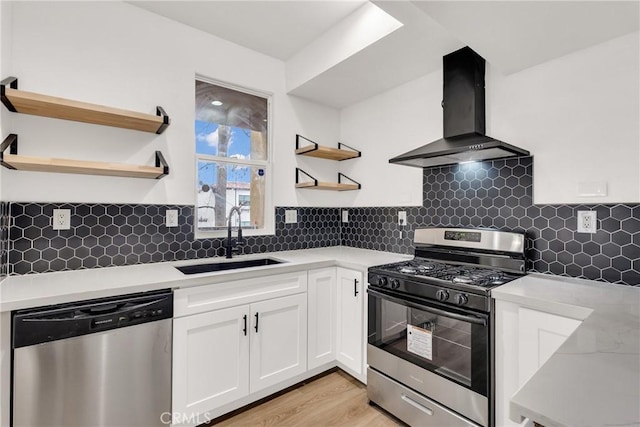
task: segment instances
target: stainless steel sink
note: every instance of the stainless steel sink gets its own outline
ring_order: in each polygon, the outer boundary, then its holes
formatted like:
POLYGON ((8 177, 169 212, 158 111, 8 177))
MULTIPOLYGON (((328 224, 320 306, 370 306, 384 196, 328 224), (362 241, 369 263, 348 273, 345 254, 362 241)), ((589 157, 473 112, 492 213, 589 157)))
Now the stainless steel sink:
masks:
POLYGON ((238 261, 224 262, 217 262, 198 264, 178 267, 174 267, 184 274, 194 274, 227 270, 238 269, 253 267, 273 265, 283 263, 283 261, 281 261, 269 258, 262 258, 258 259, 254 259, 238 261))

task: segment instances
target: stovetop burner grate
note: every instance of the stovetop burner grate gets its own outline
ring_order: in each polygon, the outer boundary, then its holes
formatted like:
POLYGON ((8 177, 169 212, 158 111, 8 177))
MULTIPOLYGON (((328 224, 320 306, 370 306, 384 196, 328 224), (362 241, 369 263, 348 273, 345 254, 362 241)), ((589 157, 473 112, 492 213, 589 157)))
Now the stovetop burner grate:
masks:
POLYGON ((420 259, 411 260, 379 267, 384 270, 391 271, 412 276, 431 278, 463 285, 468 285, 482 287, 488 287, 497 286, 505 283, 510 280, 502 271, 487 268, 450 264, 436 261, 420 259))

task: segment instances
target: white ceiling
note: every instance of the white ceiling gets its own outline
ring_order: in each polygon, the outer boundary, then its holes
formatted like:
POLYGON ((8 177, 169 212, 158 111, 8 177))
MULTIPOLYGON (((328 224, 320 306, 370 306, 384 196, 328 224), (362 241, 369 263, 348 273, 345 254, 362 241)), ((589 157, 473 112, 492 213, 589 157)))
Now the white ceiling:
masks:
MULTIPOLYGON (((624 1, 455 1, 372 0, 372 3, 402 23, 402 27, 292 89, 290 93, 336 108, 342 108, 439 69, 442 65, 442 56, 468 44, 501 73, 510 74, 640 29, 640 0, 624 1)), ((136 1, 132 4, 281 60, 289 60, 367 2, 360 0, 293 0, 289 1, 136 1)))
POLYGON ((227 1, 223 0, 203 1, 161 1, 131 1, 127 2, 142 8, 254 50, 279 59, 286 60, 316 38, 364 4, 367 0, 313 1, 259 1, 243 0, 227 1))

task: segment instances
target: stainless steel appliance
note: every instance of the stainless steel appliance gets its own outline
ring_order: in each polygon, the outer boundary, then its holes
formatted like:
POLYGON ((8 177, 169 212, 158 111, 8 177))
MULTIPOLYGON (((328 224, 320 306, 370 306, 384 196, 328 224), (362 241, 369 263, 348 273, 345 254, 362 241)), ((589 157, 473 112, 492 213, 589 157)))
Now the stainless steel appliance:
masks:
POLYGON ((32 426, 45 427, 134 426, 138 427, 159 426, 171 418, 171 365, 173 298, 171 291, 167 290, 17 311, 13 313, 12 388, 12 423, 14 427, 32 426))
POLYGON ((370 400, 412 426, 492 426, 494 409, 493 386, 493 303, 490 295, 491 289, 525 274, 524 234, 480 229, 429 228, 415 230, 415 256, 413 260, 372 267, 368 270, 368 395, 370 400))
POLYGON ((390 159, 390 163, 422 168, 452 164, 469 161, 477 161, 530 155, 528 151, 485 135, 485 60, 469 47, 465 47, 443 57, 443 138, 430 143, 390 159))

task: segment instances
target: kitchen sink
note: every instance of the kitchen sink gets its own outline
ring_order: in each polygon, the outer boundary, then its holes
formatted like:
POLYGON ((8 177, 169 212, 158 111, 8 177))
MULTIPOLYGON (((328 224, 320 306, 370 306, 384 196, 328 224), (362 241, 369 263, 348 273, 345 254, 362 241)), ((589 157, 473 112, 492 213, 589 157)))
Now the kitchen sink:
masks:
POLYGON ((253 267, 273 265, 283 263, 283 261, 281 261, 269 258, 262 258, 258 259, 254 259, 238 261, 224 262, 218 262, 198 264, 178 267, 174 267, 184 274, 194 274, 227 270, 238 269, 253 267))

